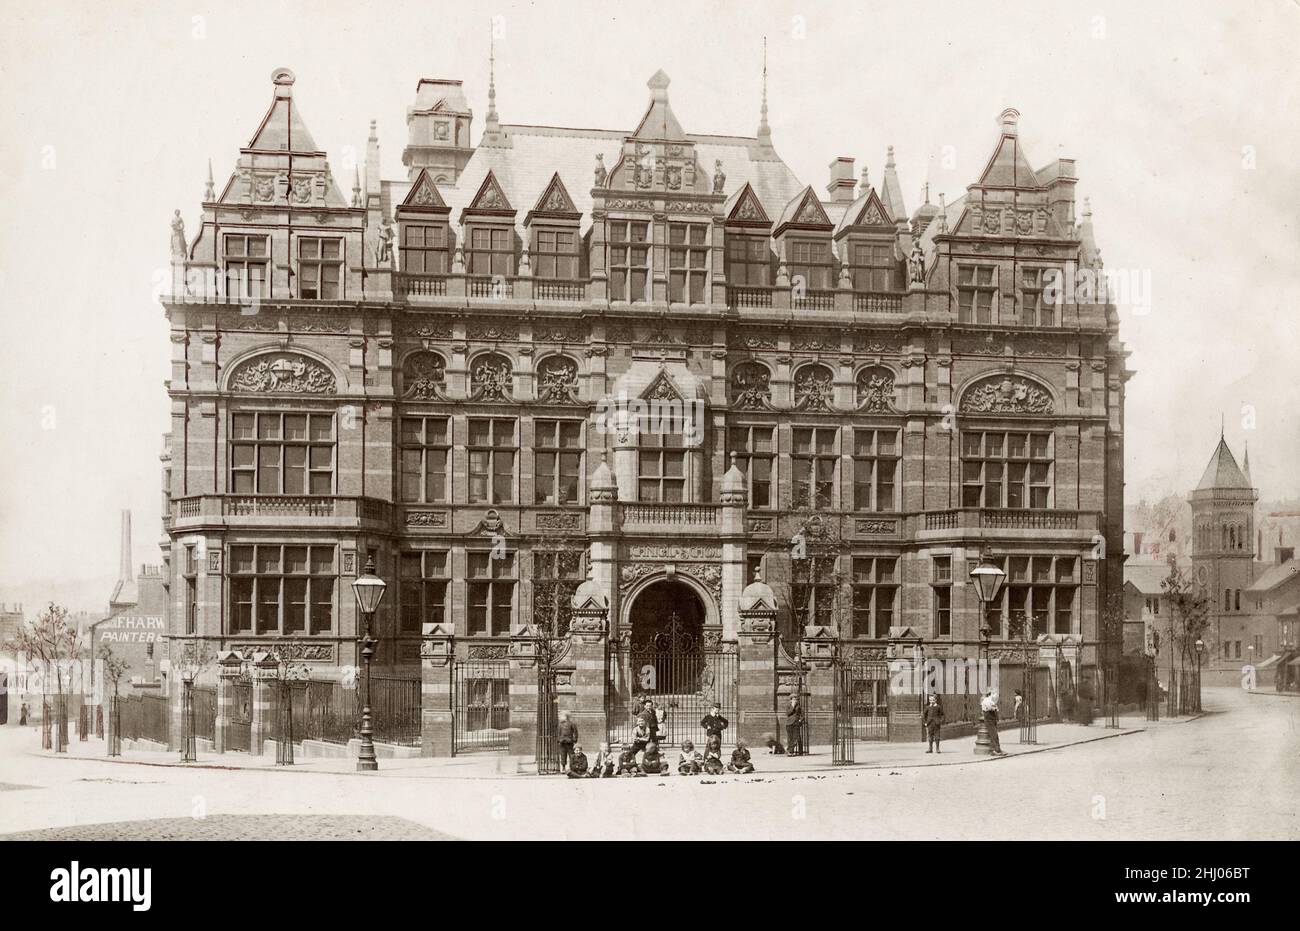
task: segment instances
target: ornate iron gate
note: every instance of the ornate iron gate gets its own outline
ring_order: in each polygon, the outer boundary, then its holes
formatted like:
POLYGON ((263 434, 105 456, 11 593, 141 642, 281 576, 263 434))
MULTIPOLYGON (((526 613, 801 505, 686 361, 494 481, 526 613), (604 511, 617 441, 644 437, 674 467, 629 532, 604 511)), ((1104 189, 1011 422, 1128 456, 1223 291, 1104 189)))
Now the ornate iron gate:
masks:
POLYGON ((506 751, 509 747, 510 710, 509 705, 509 660, 494 660, 472 659, 455 661, 453 665, 453 755, 477 751, 506 751))
POLYGON ((536 753, 537 774, 555 774, 561 771, 558 737, 558 711, 556 693, 556 678, 554 670, 540 663, 537 668, 536 753))
POLYGON ((225 750, 249 751, 251 744, 251 729, 253 713, 253 689, 251 679, 245 678, 235 678, 231 684, 231 705, 228 719, 225 726, 224 744, 225 750))
POLYGON ((855 742, 859 740, 884 741, 889 740, 889 674, 887 661, 881 659, 841 658, 836 660, 833 669, 834 680, 832 718, 833 764, 853 763, 855 759, 855 742))
MULTIPOLYGON (((606 707, 610 741, 630 742, 645 699, 651 699, 660 715, 659 740, 663 749, 689 740, 702 750, 707 736, 700 722, 717 702, 724 717, 734 720, 738 706, 738 654, 735 642, 702 640, 673 621, 661 632, 645 640, 633 641, 629 635, 611 644, 606 696, 606 707)), ((734 729, 723 741, 734 738, 734 729)))

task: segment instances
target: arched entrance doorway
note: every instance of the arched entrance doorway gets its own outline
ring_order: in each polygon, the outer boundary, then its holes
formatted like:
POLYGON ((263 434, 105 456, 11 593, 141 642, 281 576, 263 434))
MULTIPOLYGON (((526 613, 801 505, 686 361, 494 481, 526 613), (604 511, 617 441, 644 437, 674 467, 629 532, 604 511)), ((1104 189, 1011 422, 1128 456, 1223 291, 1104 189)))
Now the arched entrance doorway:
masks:
POLYGON ((687 738, 703 748, 704 733, 699 723, 715 701, 722 706, 724 716, 735 714, 738 668, 735 645, 705 637, 705 625, 710 616, 703 594, 690 583, 679 578, 660 578, 631 593, 625 634, 612 645, 609 716, 610 740, 629 741, 644 699, 651 699, 664 718, 660 741, 675 746, 687 738))

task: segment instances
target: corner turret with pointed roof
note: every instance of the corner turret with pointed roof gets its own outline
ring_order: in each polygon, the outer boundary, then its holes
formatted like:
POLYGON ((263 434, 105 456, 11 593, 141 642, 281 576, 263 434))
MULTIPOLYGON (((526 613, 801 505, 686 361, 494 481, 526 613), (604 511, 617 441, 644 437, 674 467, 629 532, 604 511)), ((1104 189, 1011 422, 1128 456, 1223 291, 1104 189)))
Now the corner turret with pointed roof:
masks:
POLYGON ((1196 491, 1204 491, 1226 489, 1252 489, 1251 482, 1238 465, 1222 434, 1220 440, 1197 486, 1196 491))

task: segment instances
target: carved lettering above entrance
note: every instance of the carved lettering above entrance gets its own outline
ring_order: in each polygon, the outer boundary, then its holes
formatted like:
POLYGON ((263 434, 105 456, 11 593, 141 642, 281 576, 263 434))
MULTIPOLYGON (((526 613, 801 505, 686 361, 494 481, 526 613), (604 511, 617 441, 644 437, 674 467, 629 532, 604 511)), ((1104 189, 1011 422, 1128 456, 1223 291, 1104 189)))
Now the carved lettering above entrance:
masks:
POLYGON ((721 547, 700 545, 660 544, 634 544, 628 547, 629 557, 637 560, 690 561, 720 560, 722 555, 721 547))
POLYGON ((239 364, 230 377, 229 386, 232 391, 266 393, 317 394, 336 394, 336 383, 333 374, 323 365, 307 357, 292 353, 276 353, 259 356, 239 364))

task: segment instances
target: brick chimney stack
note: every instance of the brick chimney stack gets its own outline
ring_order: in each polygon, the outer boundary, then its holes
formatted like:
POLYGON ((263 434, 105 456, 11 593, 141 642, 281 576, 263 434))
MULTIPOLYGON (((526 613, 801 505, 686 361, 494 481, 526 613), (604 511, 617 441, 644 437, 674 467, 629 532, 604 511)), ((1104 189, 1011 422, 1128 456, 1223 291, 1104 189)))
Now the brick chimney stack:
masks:
POLYGON ((832 201, 840 203, 851 203, 855 198, 855 162, 852 157, 840 156, 830 163, 830 180, 826 189, 832 201))

